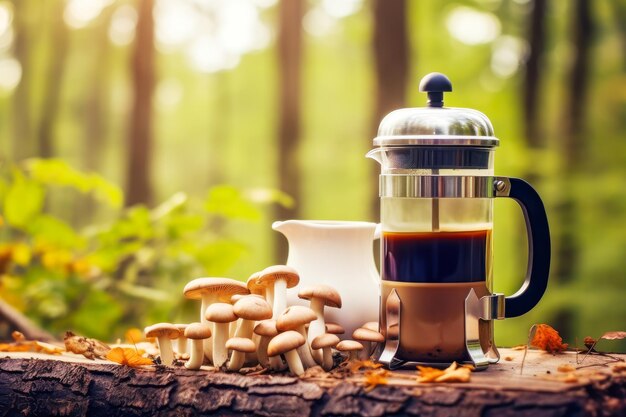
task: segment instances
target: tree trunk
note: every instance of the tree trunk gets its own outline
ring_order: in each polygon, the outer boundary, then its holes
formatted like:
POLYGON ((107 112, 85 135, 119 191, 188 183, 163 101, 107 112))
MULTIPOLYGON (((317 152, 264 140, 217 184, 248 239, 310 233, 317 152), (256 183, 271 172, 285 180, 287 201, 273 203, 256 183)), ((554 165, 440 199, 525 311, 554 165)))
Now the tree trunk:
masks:
POLYGON ((545 34, 545 30, 546 0, 534 0, 529 22, 528 33, 529 54, 526 63, 526 68, 522 92, 523 100, 524 122, 526 141, 531 149, 537 149, 545 146, 545 141, 541 127, 541 121, 539 116, 541 114, 541 99, 542 85, 544 72, 542 66, 546 43, 545 34))
POLYGON ((45 91, 43 98, 37 135, 38 155, 44 158, 49 158, 55 156, 54 143, 54 134, 55 124, 60 106, 60 102, 69 46, 69 31, 63 19, 65 7, 65 2, 58 0, 52 3, 52 31, 49 43, 50 49, 50 60, 45 82, 45 91))
POLYGON ((127 176, 127 198, 126 202, 128 206, 140 203, 147 204, 152 203, 152 189, 150 177, 152 152, 152 99, 155 82, 154 49, 154 23, 153 12, 154 0, 138 0, 138 18, 132 60, 132 81, 133 101, 130 119, 130 125, 128 141, 127 176))
POLYGON ((590 66, 592 61, 591 54, 591 48, 593 32, 593 26, 590 0, 575 0, 571 22, 573 53, 573 58, 568 81, 567 99, 563 101, 564 114, 562 126, 564 126, 560 152, 563 156, 563 181, 561 186, 564 197, 557 208, 558 216, 554 217, 559 223, 556 229, 558 233, 556 244, 557 254, 557 262, 554 271, 554 278, 560 283, 565 283, 572 280, 576 271, 579 249, 576 239, 576 228, 572 226, 578 223, 578 217, 576 200, 573 183, 576 173, 584 171, 585 165, 582 157, 586 148, 585 139, 586 134, 585 125, 590 66))
MULTIPOLYGON (((398 108, 406 107, 405 96, 408 81, 409 59, 409 42, 407 34, 406 0, 394 0, 390 1, 374 0, 373 7, 374 30, 373 41, 373 49, 375 68, 375 94, 376 98, 374 112, 372 116, 372 131, 374 137, 380 122, 385 115, 398 108)), ((378 219, 380 215, 380 204, 378 193, 373 191, 370 200, 370 219, 378 219)), ((371 184, 378 184, 379 166, 371 166, 371 184)), ((371 188, 376 191, 376 186, 371 188)))
MULTIPOLYGON (((298 206, 301 202, 301 176, 299 166, 299 151, 301 123, 300 111, 301 91, 302 21, 304 6, 304 0, 281 0, 279 11, 278 53, 279 67, 279 107, 277 168, 279 189, 292 197, 296 203, 295 207, 290 208, 278 206, 276 210, 276 218, 282 220, 298 217, 298 206)), ((279 263, 286 260, 288 248, 286 240, 278 234, 274 234, 275 244, 275 257, 279 263)))
POLYGON ((0 416, 45 415, 87 416, 169 416, 216 415, 225 416, 246 415, 269 416, 427 416, 455 417, 472 416, 526 416, 530 417, 601 416, 612 417, 623 416, 626 411, 626 379, 618 376, 594 380, 583 386, 560 383, 560 388, 546 390, 536 386, 529 386, 529 377, 519 379, 526 385, 514 389, 499 384, 497 378, 489 385, 474 387, 463 384, 422 384, 410 386, 379 386, 372 390, 366 390, 360 384, 335 380, 328 386, 283 375, 262 375, 250 376, 202 371, 189 371, 182 367, 144 370, 110 364, 74 363, 55 360, 17 359, 1 358, 0 364, 0 416))
POLYGON ((15 161, 18 161, 32 155, 33 151, 33 132, 31 128, 32 123, 30 90, 31 84, 31 62, 30 58, 32 39, 28 22, 29 17, 28 0, 13 0, 13 26, 14 30, 13 53, 15 57, 19 62, 21 66, 22 73, 20 81, 13 93, 12 117, 13 123, 13 133, 12 156, 15 161))

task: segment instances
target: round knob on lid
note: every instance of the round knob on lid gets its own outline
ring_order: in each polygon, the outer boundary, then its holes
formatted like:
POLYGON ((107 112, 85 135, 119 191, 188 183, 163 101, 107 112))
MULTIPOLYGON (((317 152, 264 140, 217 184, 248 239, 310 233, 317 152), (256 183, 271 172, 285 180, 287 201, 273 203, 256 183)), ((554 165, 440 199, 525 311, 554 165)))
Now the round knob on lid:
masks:
POLYGON ((443 73, 433 72, 423 77, 420 82, 419 89, 420 92, 427 92, 428 97, 428 101, 427 103, 428 107, 443 107, 443 92, 452 92, 452 86, 450 81, 443 73))

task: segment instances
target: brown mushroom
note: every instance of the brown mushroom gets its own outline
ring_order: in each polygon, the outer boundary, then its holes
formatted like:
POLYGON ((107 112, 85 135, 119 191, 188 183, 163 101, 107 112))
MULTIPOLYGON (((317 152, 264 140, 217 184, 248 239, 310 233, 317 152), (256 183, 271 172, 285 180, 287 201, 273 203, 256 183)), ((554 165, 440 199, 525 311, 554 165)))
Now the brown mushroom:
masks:
MULTIPOLYGON (((316 313, 316 319, 310 323, 308 331, 308 342, 310 346, 314 338, 323 334, 327 331, 325 329, 324 308, 325 306, 337 308, 341 308, 342 303, 340 295, 335 289, 330 286, 321 284, 311 286, 302 288, 298 294, 298 298, 310 300, 310 308, 316 313)), ((322 352, 319 350, 312 349, 312 355, 318 364, 322 364, 323 358, 322 352)))
POLYGON ((345 333, 345 332, 344 328, 340 325, 336 323, 330 322, 326 322, 326 333, 341 335, 345 333))
POLYGON ((203 340, 209 338, 211 335, 211 327, 209 323, 200 323, 198 322, 187 325, 183 335, 191 341, 192 348, 189 360, 185 364, 186 369, 196 370, 201 368, 204 359, 203 346, 203 340))
POLYGON ((268 284, 268 290, 271 286, 273 289, 273 314, 272 318, 276 319, 286 308, 286 289, 294 287, 299 283, 299 274, 292 268, 285 265, 275 265, 266 268, 260 272, 257 281, 260 284, 268 284))
POLYGON ((343 340, 336 345, 336 349, 341 352, 347 352, 349 356, 347 360, 356 360, 360 351, 363 350, 363 345, 357 341, 351 340, 343 340))
MULTIPOLYGON (((233 294, 244 294, 248 293, 246 286, 241 282, 229 278, 215 277, 204 277, 195 279, 186 284, 183 290, 184 296, 189 299, 201 299, 202 303, 200 311, 200 322, 206 322, 205 313, 207 308, 213 303, 218 302, 228 302, 233 294)), ((204 348, 205 356, 212 361, 212 347, 211 338, 204 340, 204 348)))
MULTIPOLYGON (((279 331, 295 330, 301 334, 306 340, 307 336, 306 332, 305 325, 315 319, 316 315, 310 308, 302 306, 289 306, 276 320, 276 326, 279 331)), ((316 366, 316 363, 311 354, 310 347, 306 344, 299 347, 298 352, 305 368, 316 366)))
POLYGON ((323 356, 323 360, 321 365, 324 370, 328 371, 332 369, 333 365, 332 348, 336 346, 340 341, 339 337, 333 334, 325 333, 313 339, 311 346, 314 349, 321 349, 323 356))
POLYGON ((369 358, 376 343, 382 343, 384 340, 384 336, 379 332, 363 328, 358 328, 352 333, 352 338, 357 341, 361 342, 364 348, 360 354, 360 359, 364 360, 369 358))
POLYGON ((158 323, 151 326, 146 327, 144 331, 146 338, 152 337, 156 336, 161 358, 161 363, 164 365, 169 366, 173 365, 174 355, 171 342, 171 339, 176 339, 181 333, 175 325, 168 323, 158 323))
POLYGON ((212 355, 213 365, 218 368, 222 367, 228 360, 228 352, 224 345, 229 338, 229 324, 238 319, 234 313, 233 306, 227 303, 214 303, 208 307, 205 316, 207 321, 214 323, 214 328, 212 340, 212 355))
POLYGON ((367 322, 362 325, 361 328, 362 328, 374 331, 379 332, 380 329, 379 322, 373 321, 369 322, 367 322))
POLYGON ((257 351, 258 362, 264 367, 273 369, 278 371, 284 369, 283 361, 278 357, 269 358, 267 354, 267 347, 271 339, 277 335, 278 333, 275 320, 263 320, 256 324, 254 331, 255 335, 260 336, 257 351))
POLYGON ((268 347, 268 355, 271 357, 275 357, 279 355, 284 354, 286 360, 290 370, 294 374, 299 376, 304 373, 303 365, 297 352, 299 347, 305 345, 306 339, 298 332, 290 330, 279 334, 270 340, 268 347))
POLYGON ((242 337, 235 337, 228 340, 225 345, 226 349, 233 351, 228 366, 228 371, 236 371, 240 370, 244 363, 245 354, 254 352, 256 349, 255 343, 251 339, 242 337))

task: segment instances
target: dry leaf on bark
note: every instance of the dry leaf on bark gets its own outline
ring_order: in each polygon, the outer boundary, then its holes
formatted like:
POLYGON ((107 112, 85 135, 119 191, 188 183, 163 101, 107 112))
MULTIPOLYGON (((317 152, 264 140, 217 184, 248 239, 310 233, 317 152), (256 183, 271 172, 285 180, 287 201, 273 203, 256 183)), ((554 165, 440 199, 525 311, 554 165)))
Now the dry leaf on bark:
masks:
POLYGON ((576 368, 570 364, 562 364, 557 367, 557 371, 562 373, 573 372, 577 369, 576 368))
POLYGON ((454 361, 449 367, 443 370, 436 368, 421 366, 417 366, 420 375, 418 376, 417 381, 418 383, 443 382, 469 382, 472 369, 472 367, 464 365, 460 366, 454 361))
POLYGON ((34 341, 26 340, 25 336, 19 331, 12 332, 13 343, 4 343, 0 344, 0 352, 37 352, 47 354, 62 354, 63 349, 55 345, 34 340, 34 341))
POLYGON ((613 340, 620 340, 626 338, 626 331, 611 331, 603 334, 600 338, 600 339, 613 340))
POLYGON ((388 379, 391 373, 387 370, 383 369, 371 369, 366 371, 364 377, 364 381, 365 391, 368 392, 372 390, 379 385, 384 385, 388 384, 388 379))
POLYGON ((106 354, 106 358, 114 362, 120 363, 122 365, 128 366, 136 368, 143 366, 152 365, 155 363, 151 359, 142 357, 138 351, 134 349, 130 348, 125 348, 117 347, 112 349, 106 354))
POLYGON ((73 353, 82 355, 89 359, 96 359, 94 358, 104 359, 111 349, 108 345, 96 339, 78 336, 67 330, 64 339, 66 350, 73 353))
POLYGON ((565 351, 569 345, 562 343, 562 339, 556 330, 547 324, 536 324, 535 333, 530 343, 530 345, 546 351, 550 353, 559 353, 565 351))
POLYGON ((359 371, 362 369, 377 369, 383 366, 381 363, 377 363, 371 360, 353 360, 348 363, 348 368, 349 366, 350 371, 354 373, 359 371))

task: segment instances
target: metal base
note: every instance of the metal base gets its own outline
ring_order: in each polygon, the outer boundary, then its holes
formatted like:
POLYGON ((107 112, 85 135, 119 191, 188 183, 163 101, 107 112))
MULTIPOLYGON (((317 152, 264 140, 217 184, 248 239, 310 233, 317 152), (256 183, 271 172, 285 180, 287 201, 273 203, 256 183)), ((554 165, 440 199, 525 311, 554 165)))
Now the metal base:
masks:
MULTIPOLYGON (((466 351, 470 361, 464 361, 460 363, 473 365, 476 371, 485 370, 489 364, 498 363, 500 356, 492 337, 490 349, 483 353, 479 335, 479 324, 480 320, 490 321, 493 327, 493 319, 504 319, 504 302, 505 298, 503 294, 496 293, 479 299, 472 288, 465 299, 465 331, 466 351)), ((398 356, 398 349, 400 345, 401 307, 401 301, 396 290, 393 289, 384 301, 385 329, 381 328, 386 338, 385 344, 377 351, 378 361, 390 369, 397 369, 405 367, 426 366, 445 368, 452 362, 439 362, 435 363, 410 361, 404 360, 398 356)))

